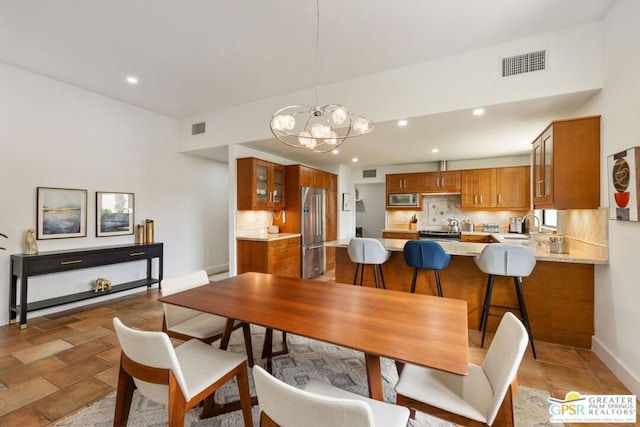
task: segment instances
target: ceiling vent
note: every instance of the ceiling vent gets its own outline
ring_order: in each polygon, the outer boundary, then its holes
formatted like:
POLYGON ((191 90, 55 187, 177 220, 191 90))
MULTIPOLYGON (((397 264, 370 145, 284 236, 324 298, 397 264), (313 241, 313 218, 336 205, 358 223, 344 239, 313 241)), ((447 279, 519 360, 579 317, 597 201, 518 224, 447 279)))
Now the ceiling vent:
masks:
POLYGON ((202 134, 205 133, 205 122, 199 122, 201 123, 192 124, 192 135, 202 134))
POLYGON ((363 170, 363 178, 375 178, 377 173, 377 170, 373 169, 374 170, 363 170))
POLYGON ((502 59, 502 77, 506 77, 528 73, 538 71, 546 70, 546 50, 540 50, 538 51, 507 57, 502 59))

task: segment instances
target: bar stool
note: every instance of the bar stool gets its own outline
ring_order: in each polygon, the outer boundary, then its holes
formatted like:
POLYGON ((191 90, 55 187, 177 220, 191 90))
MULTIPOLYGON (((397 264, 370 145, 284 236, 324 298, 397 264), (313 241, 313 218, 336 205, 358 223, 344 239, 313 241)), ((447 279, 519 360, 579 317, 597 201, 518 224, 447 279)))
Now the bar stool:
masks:
POLYGON ((415 293, 417 274, 420 269, 429 269, 434 270, 438 296, 443 297, 440 279, 439 270, 446 268, 450 262, 451 256, 445 252, 441 245, 437 241, 427 240, 408 240, 403 249, 403 253, 405 261, 409 266, 414 268, 411 286, 411 293, 415 293))
POLYGON ((355 286, 357 279, 359 269, 360 271, 360 287, 363 283, 365 265, 372 265, 373 269, 376 288, 378 288, 378 270, 380 274, 382 284, 382 288, 386 288, 382 271, 381 265, 389 259, 391 252, 385 249, 379 240, 372 238, 352 238, 349 243, 347 250, 351 260, 356 264, 356 268, 353 283, 355 286))
POLYGON ((500 316, 489 312, 492 307, 504 310, 518 310, 522 321, 528 333, 534 359, 536 354, 522 287, 522 277, 528 277, 535 266, 536 262, 533 249, 528 246, 492 243, 486 246, 474 260, 479 269, 489 275, 482 311, 480 327, 482 334, 481 348, 483 346, 488 322, 488 316, 500 316), (515 290, 518 302, 518 307, 513 307, 490 304, 495 276, 503 276, 514 277, 515 290))

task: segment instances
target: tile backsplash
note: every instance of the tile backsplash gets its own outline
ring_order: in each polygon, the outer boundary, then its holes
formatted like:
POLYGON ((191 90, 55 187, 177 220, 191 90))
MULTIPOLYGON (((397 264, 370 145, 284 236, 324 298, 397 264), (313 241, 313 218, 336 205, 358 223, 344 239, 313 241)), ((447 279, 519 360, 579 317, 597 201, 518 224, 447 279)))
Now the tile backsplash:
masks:
POLYGON ((272 211, 262 211, 245 210, 237 212, 236 220, 237 219, 236 227, 238 236, 248 233, 254 233, 259 232, 266 233, 269 226, 272 225, 273 217, 272 211))

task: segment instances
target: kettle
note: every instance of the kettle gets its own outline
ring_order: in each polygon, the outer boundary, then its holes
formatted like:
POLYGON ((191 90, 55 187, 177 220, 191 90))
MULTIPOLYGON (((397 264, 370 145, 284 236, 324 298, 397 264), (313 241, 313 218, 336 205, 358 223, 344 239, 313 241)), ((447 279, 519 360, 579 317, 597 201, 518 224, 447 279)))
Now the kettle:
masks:
POLYGON ((453 218, 449 218, 448 221, 449 228, 449 232, 456 233, 460 232, 459 223, 457 219, 453 218))

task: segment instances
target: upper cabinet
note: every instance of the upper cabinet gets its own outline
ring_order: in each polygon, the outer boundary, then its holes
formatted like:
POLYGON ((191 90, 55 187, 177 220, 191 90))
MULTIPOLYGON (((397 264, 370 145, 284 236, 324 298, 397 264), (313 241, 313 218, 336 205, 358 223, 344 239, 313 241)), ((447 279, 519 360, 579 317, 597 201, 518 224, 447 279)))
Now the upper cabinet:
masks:
POLYGON ((239 210, 272 210, 283 209, 285 206, 285 167, 281 165, 254 158, 242 158, 237 160, 237 202, 239 210))
POLYGON ((518 166, 514 167, 479 169, 465 170, 461 171, 461 209, 474 210, 518 210, 527 211, 530 207, 530 166, 518 166))
POLYGON ((557 121, 551 123, 532 144, 533 156, 533 201, 535 209, 594 209, 599 207, 600 203, 600 116, 593 116, 581 118, 557 121))
POLYGON ((422 191, 422 181, 423 173, 406 173, 402 174, 386 174, 386 193, 417 193, 422 191))
POLYGON ((456 193, 461 191, 461 171, 439 171, 437 172, 427 172, 422 174, 422 192, 429 193, 456 193))

